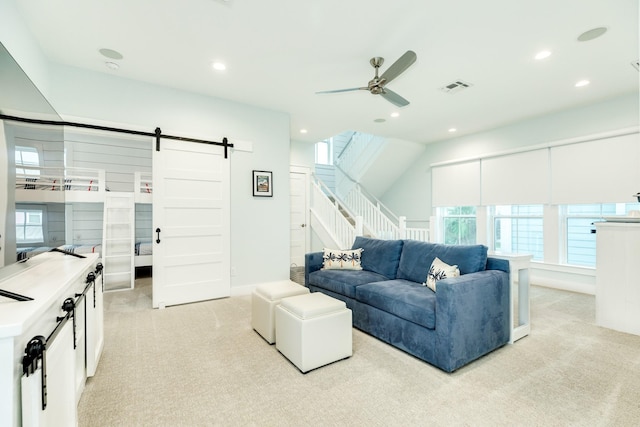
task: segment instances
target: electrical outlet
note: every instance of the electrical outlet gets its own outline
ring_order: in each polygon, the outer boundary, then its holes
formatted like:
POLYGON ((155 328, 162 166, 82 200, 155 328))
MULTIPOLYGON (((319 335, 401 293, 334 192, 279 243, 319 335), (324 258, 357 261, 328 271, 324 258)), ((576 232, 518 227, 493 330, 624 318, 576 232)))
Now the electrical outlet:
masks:
POLYGON ((236 276, 237 274, 236 267, 231 267, 230 274, 232 276, 236 276))

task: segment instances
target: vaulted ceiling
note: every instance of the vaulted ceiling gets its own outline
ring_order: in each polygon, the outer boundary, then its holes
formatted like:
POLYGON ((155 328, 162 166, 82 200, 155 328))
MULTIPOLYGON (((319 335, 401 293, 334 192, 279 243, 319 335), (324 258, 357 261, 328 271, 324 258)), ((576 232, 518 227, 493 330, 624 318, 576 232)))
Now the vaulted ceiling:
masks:
POLYGON ((548 0, 526 1, 500 0, 423 0, 334 0, 312 1, 290 0, 72 0, 14 1, 49 61, 290 113, 292 140, 315 142, 348 129, 424 143, 485 130, 530 117, 587 104, 639 90, 639 74, 632 64, 639 60, 638 0, 548 0), (317 91, 365 86, 374 74, 369 58, 384 57, 381 73, 407 50, 414 50, 418 60, 387 87, 410 101, 410 105, 399 109, 380 96, 361 91, 319 95, 317 91), (589 41, 577 40, 585 31, 604 26, 606 33, 589 41), (440 89, 458 80, 470 84, 468 88, 447 93, 440 89), (111 49, 123 55, 121 59, 107 57, 98 50, 111 49), (216 71, 211 67, 214 61, 225 63, 226 71, 216 71), (545 49, 552 54, 537 61, 534 56, 545 49), (588 86, 574 87, 580 80, 589 80, 588 86), (107 68, 105 62, 117 63, 118 69, 107 68))

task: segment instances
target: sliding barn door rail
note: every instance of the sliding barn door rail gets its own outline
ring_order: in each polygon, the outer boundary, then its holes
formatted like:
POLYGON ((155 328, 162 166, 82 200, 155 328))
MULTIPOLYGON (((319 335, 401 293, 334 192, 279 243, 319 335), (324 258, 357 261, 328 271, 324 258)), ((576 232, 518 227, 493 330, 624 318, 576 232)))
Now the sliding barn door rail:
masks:
POLYGON ((207 144, 220 146, 224 147, 225 153, 225 159, 228 158, 228 148, 233 148, 233 143, 229 143, 225 136, 221 142, 211 141, 185 137, 162 134, 161 130, 158 126, 154 132, 139 131, 114 127, 105 126, 83 123, 49 120, 33 119, 0 114, 0 119, 15 121, 33 124, 61 126, 66 126, 97 130, 141 136, 147 136, 156 138, 156 151, 160 151, 160 139, 162 138, 174 140, 207 144))

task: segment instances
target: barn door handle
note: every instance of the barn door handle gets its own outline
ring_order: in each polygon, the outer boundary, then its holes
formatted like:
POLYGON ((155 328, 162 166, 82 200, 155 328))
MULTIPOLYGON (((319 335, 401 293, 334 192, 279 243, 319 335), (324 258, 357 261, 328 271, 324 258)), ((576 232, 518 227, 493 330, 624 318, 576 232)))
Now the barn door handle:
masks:
POLYGON ((156 228, 155 233, 156 231, 157 235, 156 243, 159 244, 161 240, 160 239, 160 234, 161 230, 160 228, 156 228))

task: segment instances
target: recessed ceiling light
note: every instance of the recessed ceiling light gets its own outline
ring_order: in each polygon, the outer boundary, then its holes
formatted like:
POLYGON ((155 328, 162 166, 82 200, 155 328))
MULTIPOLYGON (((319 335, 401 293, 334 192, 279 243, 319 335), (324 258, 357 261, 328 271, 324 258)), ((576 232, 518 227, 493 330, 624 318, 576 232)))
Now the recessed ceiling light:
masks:
POLYGON ((551 52, 547 50, 544 50, 537 53, 534 58, 537 60, 541 60, 546 58, 550 56, 551 54, 551 52))
POLYGON ((376 123, 383 123, 387 120, 383 118, 379 118, 372 120, 376 123))
POLYGON ((606 27, 598 27, 590 30, 586 31, 578 36, 577 40, 582 42, 587 41, 589 41, 599 37, 606 33, 607 29, 606 27))
POLYGON ((108 58, 118 60, 123 59, 123 55, 119 52, 112 49, 104 48, 100 49, 99 48, 99 53, 108 58))
POLYGON ((212 65, 213 69, 218 71, 222 71, 226 70, 226 66, 224 63, 218 62, 214 62, 212 65))
POLYGON ((393 112, 389 115, 394 118, 399 117, 400 113, 399 115, 399 112, 393 112))
POLYGON ((119 68, 119 64, 110 61, 106 61, 105 64, 105 66, 111 70, 118 70, 119 68))
POLYGON ((586 86, 590 84, 590 81, 585 79, 586 80, 581 80, 575 83, 575 87, 582 87, 586 86))
POLYGON ((451 128, 447 130, 449 131, 447 132, 453 133, 457 131, 457 129, 455 128, 451 128))
POLYGON ((305 134, 308 132, 307 129, 300 129, 300 133, 305 134))

